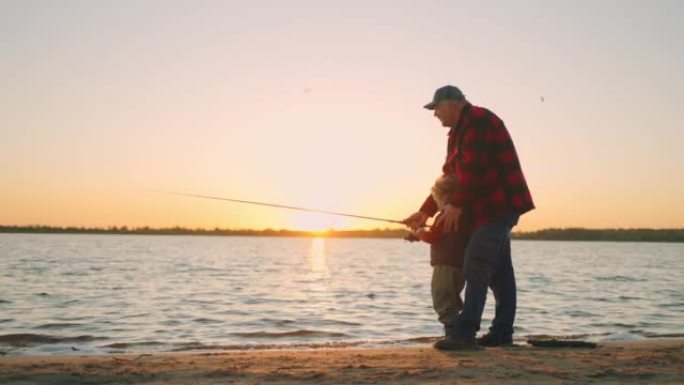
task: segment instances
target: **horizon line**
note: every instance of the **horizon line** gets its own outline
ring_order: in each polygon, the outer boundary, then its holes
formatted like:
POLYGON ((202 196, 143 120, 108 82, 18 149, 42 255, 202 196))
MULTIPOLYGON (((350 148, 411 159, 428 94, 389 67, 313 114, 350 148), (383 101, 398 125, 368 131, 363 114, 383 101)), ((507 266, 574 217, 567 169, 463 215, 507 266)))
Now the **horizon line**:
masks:
MULTIPOLYGON (((146 225, 144 226, 113 225, 103 226, 85 226, 69 225, 63 226, 34 224, 26 225, 6 225, 0 224, 0 231, 6 229, 41 229, 99 231, 153 231, 176 230, 204 232, 233 231, 268 232, 290 232, 313 233, 340 232, 378 232, 407 231, 407 228, 391 227, 378 227, 370 229, 359 228, 341 229, 331 227, 327 229, 317 230, 311 230, 288 228, 275 228, 269 227, 261 228, 199 227, 189 227, 177 225, 169 226, 154 227, 146 225)), ((516 231, 511 231, 518 233, 534 233, 546 231, 560 231, 577 230, 600 231, 684 231, 684 227, 595 227, 570 226, 568 227, 547 227, 536 230, 516 231)))

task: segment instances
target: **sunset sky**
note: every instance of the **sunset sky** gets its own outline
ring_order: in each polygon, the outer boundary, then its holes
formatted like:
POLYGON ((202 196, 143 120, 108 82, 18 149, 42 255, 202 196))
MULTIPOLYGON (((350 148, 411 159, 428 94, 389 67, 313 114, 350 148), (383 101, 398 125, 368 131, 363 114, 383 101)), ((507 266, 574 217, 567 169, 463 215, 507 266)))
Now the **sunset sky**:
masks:
POLYGON ((491 109, 502 118, 513 136, 537 209, 520 220, 520 231, 552 227, 684 227, 684 123, 684 1, 678 1, 325 1, 1 1, 0 5, 0 225, 148 226, 325 229, 388 227, 382 223, 150 193, 146 190, 166 190, 286 204, 403 220, 420 206, 439 172, 445 153, 446 131, 424 106, 436 88, 446 84, 458 85, 472 103, 491 109))

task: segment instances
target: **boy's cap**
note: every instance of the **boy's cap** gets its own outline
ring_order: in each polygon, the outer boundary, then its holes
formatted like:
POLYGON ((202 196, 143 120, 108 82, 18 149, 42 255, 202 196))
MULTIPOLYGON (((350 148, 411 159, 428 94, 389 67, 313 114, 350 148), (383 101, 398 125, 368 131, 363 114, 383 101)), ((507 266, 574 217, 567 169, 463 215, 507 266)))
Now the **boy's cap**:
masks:
POLYGON ((460 89, 451 85, 447 85, 437 89, 434 94, 432 101, 423 107, 430 110, 434 110, 439 102, 446 100, 456 100, 461 101, 465 100, 465 96, 460 89))

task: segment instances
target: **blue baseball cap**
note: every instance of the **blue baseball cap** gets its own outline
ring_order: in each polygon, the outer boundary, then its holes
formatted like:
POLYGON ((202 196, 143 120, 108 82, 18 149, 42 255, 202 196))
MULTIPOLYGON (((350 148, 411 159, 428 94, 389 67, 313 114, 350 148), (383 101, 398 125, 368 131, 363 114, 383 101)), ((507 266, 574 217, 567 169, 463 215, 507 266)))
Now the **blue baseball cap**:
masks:
POLYGON ((446 100, 454 100, 461 101, 465 100, 465 96, 457 86, 447 85, 437 89, 434 94, 432 101, 423 107, 430 110, 434 110, 439 102, 446 100))

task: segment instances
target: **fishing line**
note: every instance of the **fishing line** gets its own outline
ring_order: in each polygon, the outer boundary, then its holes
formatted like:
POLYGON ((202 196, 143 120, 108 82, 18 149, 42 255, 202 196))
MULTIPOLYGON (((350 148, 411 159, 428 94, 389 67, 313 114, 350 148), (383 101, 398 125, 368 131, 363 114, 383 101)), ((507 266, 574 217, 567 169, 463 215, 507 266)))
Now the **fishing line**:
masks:
POLYGON ((155 190, 147 190, 151 192, 172 195, 183 196, 232 202, 265 206, 285 209, 318 213, 330 215, 350 217, 354 218, 400 224, 405 225, 404 221, 382 218, 337 212, 332 211, 307 208, 293 206, 280 204, 260 202, 213 196, 165 191, 155 190))

